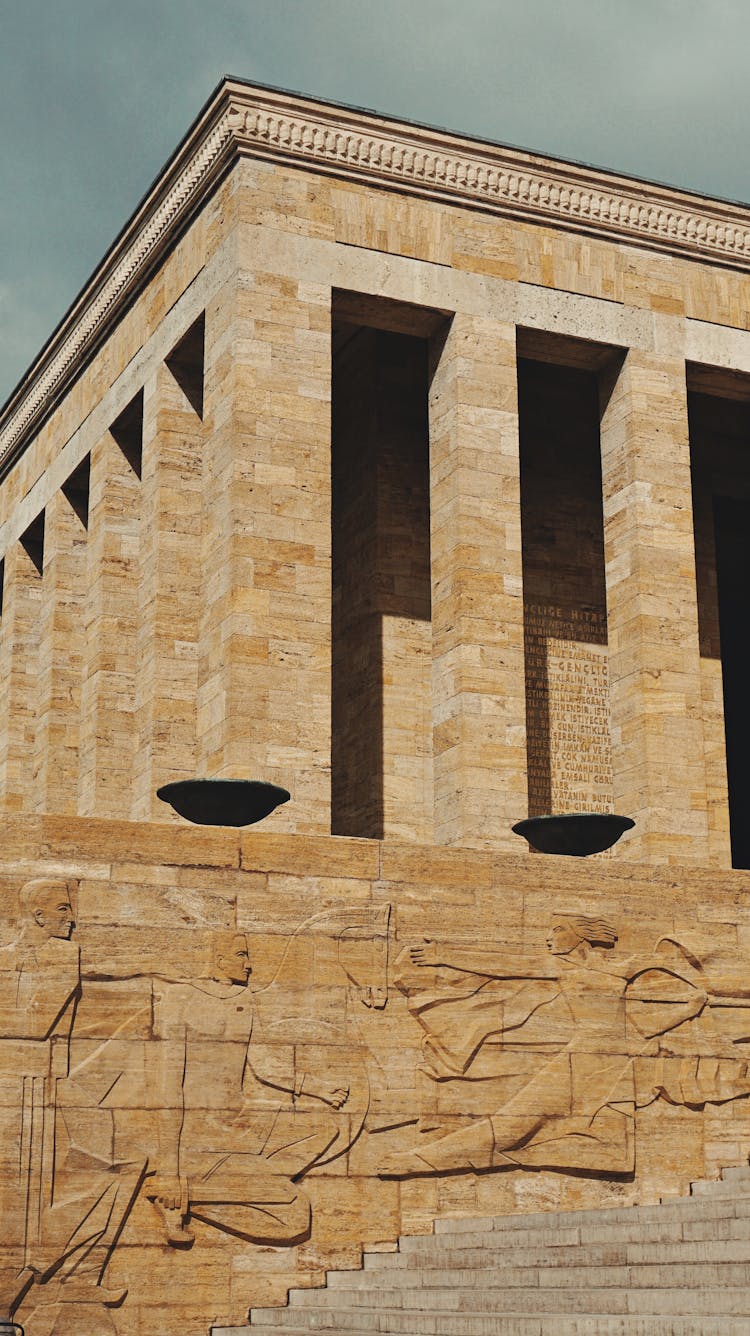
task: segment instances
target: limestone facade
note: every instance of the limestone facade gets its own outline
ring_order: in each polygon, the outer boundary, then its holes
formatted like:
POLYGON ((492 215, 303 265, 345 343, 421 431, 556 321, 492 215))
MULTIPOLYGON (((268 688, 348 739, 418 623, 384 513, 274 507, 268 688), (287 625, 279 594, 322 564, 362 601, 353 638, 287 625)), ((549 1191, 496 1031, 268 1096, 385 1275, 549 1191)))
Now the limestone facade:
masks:
POLYGON ((442 1217, 647 1202, 745 1158, 750 1149, 746 755, 750 724, 741 669, 750 511, 750 215, 738 206, 231 81, 223 84, 0 416, 1 669, 0 804, 4 813, 0 958, 1 1097, 0 1317, 13 1313, 31 1336, 209 1332, 288 1292, 442 1217), (155 796, 160 784, 192 775, 268 779, 293 796, 256 832, 191 829, 155 796), (616 810, 637 824, 610 852, 587 862, 533 855, 510 829, 528 813, 616 810))

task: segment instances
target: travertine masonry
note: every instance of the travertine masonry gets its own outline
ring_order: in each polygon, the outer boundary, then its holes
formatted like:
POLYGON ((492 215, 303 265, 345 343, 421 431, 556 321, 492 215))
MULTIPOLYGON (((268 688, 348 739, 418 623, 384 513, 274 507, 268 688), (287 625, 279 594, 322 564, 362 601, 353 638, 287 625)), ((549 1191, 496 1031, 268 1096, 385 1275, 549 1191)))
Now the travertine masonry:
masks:
POLYGON ((47 508, 45 526, 45 564, 39 622, 37 709, 33 779, 35 804, 38 811, 77 811, 77 790, 81 701, 82 656, 85 642, 86 528, 83 520, 64 493, 60 490, 47 508))
POLYGON ((134 814, 147 820, 158 814, 157 787, 169 781, 196 774, 196 707, 201 614, 204 606, 205 573, 202 560, 204 427, 201 419, 166 364, 162 363, 144 395, 143 444, 143 470, 140 484, 138 609, 136 638, 135 729, 138 738, 134 779, 134 814))
MULTIPOLYGON (((327 1267, 356 1265, 363 1245, 392 1244, 399 1234, 430 1229, 433 1219, 651 1202, 744 1157, 750 1140, 750 1089, 743 1041, 730 1062, 719 1043, 748 1034, 746 880, 743 873, 670 872, 627 863, 606 865, 369 841, 169 828, 162 825, 60 817, 7 817, 2 869, 4 941, 33 940, 18 889, 31 876, 74 880, 72 941, 48 938, 83 991, 70 1028, 69 1059, 61 1030, 53 1048, 57 1075, 45 1099, 55 1121, 56 1167, 45 1191, 74 1205, 47 1217, 42 1240, 52 1262, 95 1195, 120 1182, 113 1164, 128 1161, 136 1197, 116 1206, 123 1233, 113 1241, 101 1225, 102 1244, 82 1269, 105 1266, 99 1302, 79 1299, 74 1274, 35 1282, 16 1311, 31 1336, 54 1314, 88 1336, 145 1330, 206 1336, 210 1322, 241 1325, 250 1306, 282 1301, 288 1287, 319 1283, 327 1267), (571 1003, 588 980, 590 1006, 596 980, 648 967, 657 1013, 644 986, 627 985, 628 1016, 639 1039, 620 1075, 636 1073, 636 1102, 603 1106, 592 1147, 622 1169, 618 1108, 634 1123, 635 1172, 560 1172, 553 1136, 537 1168, 520 1173, 515 1154, 492 1171, 383 1175, 389 1158, 429 1152, 437 1128, 479 1136, 487 1114, 526 1082, 528 1100, 560 1096, 554 1061, 571 1023, 553 1002, 533 1013, 550 982, 489 983, 463 974, 470 986, 457 989, 450 967, 440 973, 428 1044, 403 957, 431 938, 447 962, 481 950, 513 974, 546 968, 545 936, 560 913, 611 920, 621 939, 612 950, 597 949, 569 975, 571 1003), (171 1126, 180 1108, 184 1173, 197 1153, 206 1165, 239 1153, 237 1180, 217 1178, 211 1205, 201 1202, 200 1178, 188 1178, 188 1237, 175 1247, 174 1226, 152 1201, 168 1171, 171 1126), (248 943, 252 972, 249 986, 211 982, 215 956, 235 942, 248 943), (239 1092, 231 1078, 236 1042, 253 1069, 241 1120, 232 1132, 239 1092), (271 1190, 277 1203, 274 1243, 251 1203, 271 1190), (479 1055, 447 1074, 463 1044, 486 1034, 479 1055), (206 1038, 224 1007, 236 1030, 206 1038), (173 1060, 188 1063, 184 1089, 169 1076, 173 1060), (642 1027, 664 1031, 662 1043, 645 1040, 642 1027), (127 1289, 120 1309, 101 1302, 127 1289), (292 1164, 306 1167, 290 1189, 292 1164), (655 1079, 670 1097, 654 1098, 655 1079)), ((36 988, 38 1003, 69 988, 60 963, 49 977, 38 942, 35 965, 9 944, 0 956, 2 1126, 19 1117, 14 1084, 50 1041, 26 1039, 8 985, 36 988)), ((0 1270, 4 1287, 20 1239, 6 1226, 0 1245, 0 1270)), ((617 1060, 610 1000, 598 1023, 617 1060)), ((5 1178, 4 1221, 12 1217, 12 1178, 5 1178)), ((430 967, 409 965, 414 981, 436 979, 430 967)))
POLYGON ((428 342, 424 338, 342 323, 333 382, 333 501, 332 522, 333 600, 331 614, 332 664, 332 832, 430 841, 433 822, 433 781, 432 656, 428 408, 427 399, 428 342))
POLYGON ((517 402, 514 333, 512 327, 456 315, 444 342, 436 346, 431 392, 431 535, 433 594, 433 669, 435 836, 437 843, 508 845, 513 814, 525 805, 525 713, 523 667, 523 627, 517 402))
POLYGON ((140 526, 141 484, 138 476, 109 431, 94 446, 91 456, 89 522, 89 540, 87 545, 86 602, 83 616, 84 646, 82 658, 78 809, 82 815, 120 816, 131 813, 136 745, 135 696, 140 558, 140 526))
POLYGON ((206 580, 199 660, 198 767, 204 774, 262 777, 283 784, 291 771, 299 776, 299 825, 322 833, 330 829, 330 292, 321 286, 261 272, 239 274, 217 297, 207 316, 207 416, 213 427, 207 440, 203 500, 206 521, 203 562, 206 580))
POLYGON ((651 855, 685 863, 705 860, 708 820, 703 737, 688 426, 684 365, 677 360, 642 355, 629 351, 603 409, 601 434, 615 808, 633 814, 639 825, 637 840, 651 855))
POLYGON ((2 639, 0 659, 5 690, 3 718, 0 728, 0 774, 2 778, 3 807, 7 810, 32 810, 34 805, 33 786, 38 692, 38 637, 42 595, 41 573, 21 542, 16 542, 4 556, 2 639))
MULTIPOLYGON (((522 219, 469 215, 455 202, 379 193, 376 186, 247 158, 220 186, 3 482, 0 495, 11 545, 59 489, 63 445, 74 466, 92 451, 92 497, 88 552, 101 552, 95 456, 129 397, 148 388, 144 475, 137 502, 138 541, 128 540, 128 566, 140 569, 131 668, 126 638, 99 650, 87 631, 85 662, 121 657, 112 722, 92 725, 92 679, 82 668, 78 811, 114 814, 115 808, 170 819, 152 797, 157 782, 186 773, 257 773, 309 789, 296 828, 329 830, 331 636, 329 505, 329 309, 333 287, 441 310, 451 329, 435 367, 434 402, 464 328, 477 321, 476 354, 485 398, 495 383, 503 403, 513 400, 515 326, 578 336, 593 350, 631 346, 603 421, 604 450, 621 403, 637 450, 639 413, 653 425, 658 456, 675 429, 675 403, 683 403, 679 445, 685 450, 683 351, 740 367, 750 365, 742 333, 729 330, 745 320, 747 278, 691 258, 658 256, 600 238, 550 232, 522 219), (200 516, 193 508, 188 527, 201 544, 201 579, 195 580, 196 544, 183 547, 179 576, 169 551, 180 549, 170 519, 151 521, 156 497, 169 502, 158 445, 181 422, 173 439, 204 441, 200 516), (205 416, 156 406, 155 385, 170 386, 164 359, 205 309, 205 416), (178 635, 166 628, 176 589, 181 625, 198 616, 198 630, 178 635), (624 409, 636 363, 653 388, 624 409), (115 799, 105 798, 103 776, 118 775, 115 799), (489 330, 497 320, 505 345, 496 352, 489 330), (158 702, 159 674, 174 679, 158 702), (127 738, 137 710, 139 743, 127 738), (189 700, 197 671, 194 714, 189 700)), ((482 582, 502 580, 503 609, 481 596, 482 633, 480 662, 446 677, 442 631, 467 617, 464 589, 473 567, 446 583, 441 570, 457 532, 440 533, 445 477, 436 471, 431 499, 435 672, 430 699, 414 714, 418 732, 432 713, 437 795, 413 834, 436 822, 437 839, 505 842, 510 821, 525 815, 525 706, 514 599, 521 603, 518 492, 511 472, 491 473, 498 459, 481 424, 482 490, 475 519, 483 528, 482 582), (492 500, 484 484, 501 478, 503 497, 492 500), (464 743, 452 742, 459 700, 464 743), (466 723, 482 699, 484 716, 466 723), (500 639, 489 664, 490 638, 500 639)), ((646 857, 726 862, 726 803, 719 778, 700 777, 721 744, 721 713, 704 746, 699 736, 702 706, 685 674, 692 644, 680 657, 680 690, 648 690, 622 656, 607 695, 619 718, 613 731, 614 804, 648 814, 637 830, 646 857), (669 778, 658 778, 659 756, 669 756, 669 778), (639 748, 652 756, 641 775, 639 748)), ((677 632, 692 580, 690 510, 684 486, 678 509, 659 506, 651 549, 661 554, 679 517, 682 528, 675 578, 688 583, 670 614, 677 632)), ((402 720, 394 720, 394 800, 402 807, 431 767, 408 756, 402 720)), ((607 806, 606 738, 590 788, 557 779, 558 801, 607 806)), ((619 576, 613 566, 609 636, 623 614, 644 662, 651 655, 641 619, 619 611, 619 576)), ((197 479, 197 454, 189 447, 189 474, 180 466, 180 520, 197 479)), ((639 553, 638 579, 651 579, 658 562, 639 553)), ((432 452, 443 450, 443 427, 434 416, 432 452)), ((89 585, 98 587, 100 559, 93 556, 89 585)), ((88 620, 92 635, 103 635, 105 622, 88 620)), ((657 644, 649 682, 664 654, 657 644)), ((490 410, 466 403, 469 416, 490 410)), ((657 610, 652 634, 663 638, 657 610)), ((8 591, 14 559, 8 548, 8 591)))

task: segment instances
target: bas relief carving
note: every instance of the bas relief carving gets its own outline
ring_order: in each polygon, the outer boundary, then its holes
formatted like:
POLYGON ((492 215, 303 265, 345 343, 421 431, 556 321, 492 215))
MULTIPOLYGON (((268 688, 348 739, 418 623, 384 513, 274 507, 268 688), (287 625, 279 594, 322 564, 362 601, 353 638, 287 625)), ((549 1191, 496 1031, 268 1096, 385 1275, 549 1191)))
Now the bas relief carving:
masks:
POLYGON ((390 906, 330 910, 304 923, 290 939, 272 980, 253 995, 247 985, 253 973, 247 936, 232 930, 214 934, 205 969, 190 979, 171 969, 148 975, 135 966, 82 969, 79 948, 73 941, 76 884, 54 878, 29 882, 21 889, 18 933, 0 953, 0 1319, 51 1312, 44 1332, 116 1331, 107 1311, 122 1305, 128 1290, 107 1287, 105 1272, 139 1192, 150 1204, 165 1243, 181 1250, 193 1247, 195 1219, 244 1242, 292 1245, 310 1236, 311 1206, 300 1181, 310 1170, 345 1153, 361 1133, 369 1104, 369 1087, 356 1020, 357 1008, 380 1010, 386 1005, 390 906), (88 986, 96 984, 99 1003, 109 987, 125 983, 135 988, 122 1018, 101 1038, 76 1041, 76 1014, 88 986), (127 1037, 144 1013, 151 1019, 146 1042, 127 1037), (132 1110, 145 1104, 151 1116, 139 1122, 132 1110), (267 1018, 266 1034, 258 1035, 260 1012, 267 1018))
POLYGON ((100 1111, 106 1123, 110 1113, 96 1108, 96 1092, 86 1091, 87 1073, 70 1066, 69 1043, 81 990, 79 949, 70 939, 74 927, 73 886, 65 881, 40 879, 28 882, 20 893, 21 923, 18 937, 0 954, 0 1087, 2 1091, 0 1149, 0 1217, 3 1223, 0 1281, 0 1317, 12 1314, 28 1288, 36 1282, 43 1286, 49 1302, 118 1304, 125 1295, 107 1290, 102 1282, 104 1270, 145 1171, 145 1160, 119 1160, 87 1144, 86 1131, 76 1116, 76 1105, 86 1106, 89 1123, 100 1111))
MULTIPOLYGON (((284 976, 288 950, 272 982, 253 999, 247 987, 252 968, 246 936, 228 933, 216 936, 208 976, 188 983, 160 981, 155 994, 155 1075, 161 1095, 159 1171, 145 1188, 163 1222, 168 1243, 189 1247, 195 1238, 187 1222, 191 1216, 254 1243, 295 1244, 310 1235, 311 1205, 298 1182, 307 1172, 347 1151, 361 1130, 369 1101, 366 1078, 357 1049, 346 1043, 346 1014, 333 1023, 312 1013, 306 996, 302 1014, 289 1016, 290 987, 284 976), (308 1038, 319 1045, 324 1038, 342 1066, 322 1076, 299 1063, 305 1058, 305 1027, 313 1029, 308 1038), (286 1003, 283 1016, 268 1017, 263 1034, 274 1043, 264 1046, 252 1042, 256 1010, 268 1011, 278 993, 286 1003)), ((303 926, 309 931, 332 935, 353 1004, 382 1008, 387 1001, 387 939, 389 912, 388 908, 329 912, 303 926)), ((305 995, 314 981, 312 961, 303 972, 305 995)))
POLYGON ((560 915, 551 923, 546 955, 512 955, 488 949, 454 949, 429 942, 405 949, 397 959, 395 984, 407 997, 409 1011, 423 1030, 421 1073, 428 1085, 455 1082, 466 1093, 474 1082, 506 1089, 507 1096, 460 1128, 429 1114, 420 1118, 416 1145, 385 1157, 378 1170, 383 1178, 520 1167, 582 1170, 615 1176, 634 1172, 636 1111, 658 1099, 699 1109, 750 1095, 750 1065, 740 1046, 722 1030, 721 1007, 747 1004, 750 988, 745 978, 712 975, 684 945, 672 938, 660 938, 649 956, 621 956, 616 952, 617 931, 609 922, 595 917, 560 915))
POLYGON ((217 930, 201 939, 192 970, 171 955, 168 935, 156 969, 117 950, 81 953, 74 939, 76 883, 49 877, 22 886, 15 935, 0 951, 0 1317, 20 1316, 31 1336, 117 1333, 117 1308, 126 1301, 127 1286, 110 1281, 119 1242, 139 1245, 141 1233, 174 1260, 219 1238, 232 1248, 293 1246, 311 1237, 314 1192, 305 1179, 352 1151, 339 1173, 374 1175, 372 1156, 384 1142, 376 1172, 383 1180, 518 1168, 541 1168, 611 1177, 634 1174, 638 1110, 659 1100, 697 1110, 750 1095, 750 987, 738 963, 735 973, 676 937, 662 937, 642 955, 621 954, 616 927, 601 918, 563 913, 552 920, 545 949, 533 954, 423 942, 403 947, 391 971, 399 1002, 388 1014, 390 906, 338 905, 308 919, 289 935, 217 930), (391 1088, 388 1064, 408 1055, 391 1088))

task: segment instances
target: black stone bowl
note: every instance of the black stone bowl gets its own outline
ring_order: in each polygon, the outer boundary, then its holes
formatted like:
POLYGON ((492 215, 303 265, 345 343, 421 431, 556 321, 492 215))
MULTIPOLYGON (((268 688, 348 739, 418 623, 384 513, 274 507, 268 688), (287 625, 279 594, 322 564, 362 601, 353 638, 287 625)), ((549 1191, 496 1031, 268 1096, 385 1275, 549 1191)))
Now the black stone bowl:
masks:
POLYGON ((256 823, 270 814, 275 808, 289 800, 291 796, 286 789, 267 782, 230 779, 189 779, 166 784, 157 790, 157 796, 172 807, 179 815, 196 824, 240 827, 256 823))
POLYGON ((583 857, 606 850, 614 845, 624 832, 634 827, 635 823, 632 818, 611 814, 583 813, 537 816, 518 822, 512 828, 515 833, 527 839, 530 845, 539 852, 583 857))

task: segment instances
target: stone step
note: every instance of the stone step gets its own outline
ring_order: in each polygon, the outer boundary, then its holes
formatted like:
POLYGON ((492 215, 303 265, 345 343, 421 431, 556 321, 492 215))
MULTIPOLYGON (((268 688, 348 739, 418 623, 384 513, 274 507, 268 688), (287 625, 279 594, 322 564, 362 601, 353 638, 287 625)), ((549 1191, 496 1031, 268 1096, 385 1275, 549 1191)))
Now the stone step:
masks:
POLYGON ((597 1228, 542 1231, 517 1235, 496 1233, 490 1237, 461 1234, 454 1239, 445 1236, 420 1238, 416 1245, 397 1253, 364 1253, 364 1271, 378 1272, 409 1267, 416 1261, 423 1267, 469 1267, 481 1264, 489 1254, 509 1260, 516 1253, 547 1253, 549 1265, 579 1246, 593 1246, 639 1244, 679 1245, 682 1240, 689 1242, 733 1240, 750 1242, 750 1216, 737 1217, 725 1215, 708 1219, 656 1221, 644 1228, 642 1222, 635 1220, 626 1225, 601 1225, 597 1228))
MULTIPOLYGON (((564 1314, 550 1314, 542 1316, 499 1315, 486 1319, 480 1336, 749 1336, 746 1318, 714 1317, 708 1326, 704 1318, 646 1315, 642 1316, 594 1314, 575 1316, 564 1314)), ((273 1325, 262 1325, 263 1336, 309 1336, 310 1328, 273 1325)), ((346 1314, 344 1320, 345 1324, 329 1330, 338 1332, 338 1336, 366 1336, 372 1329, 356 1325, 356 1317, 346 1314)), ((253 1327, 226 1329, 226 1336, 244 1336, 259 1328, 253 1327)), ((421 1336, 413 1326, 402 1329, 401 1336, 421 1336)), ((450 1328, 436 1329, 437 1336, 452 1336, 450 1328)), ((225 1329, 218 1329, 211 1336, 225 1336, 225 1329)))
POLYGON ((738 1183, 745 1180, 750 1187, 750 1163, 742 1166, 732 1166, 722 1169, 720 1178, 724 1181, 732 1181, 738 1183))
POLYGON ((267 1336, 302 1336, 311 1332, 365 1336, 617 1336, 750 1336, 750 1165, 723 1171, 721 1179, 691 1184, 691 1195, 654 1205, 436 1222, 434 1233, 400 1239, 398 1252, 365 1252, 362 1268, 330 1272, 325 1288, 291 1290, 286 1309, 253 1310, 250 1322, 267 1336))
MULTIPOLYGON (((434 1233, 404 1237, 400 1242, 401 1247, 417 1244, 427 1238, 437 1238, 445 1234, 473 1233, 479 1235, 490 1233, 526 1232, 540 1228, 551 1229, 562 1226, 567 1229, 638 1221, 643 1223, 674 1218, 695 1218, 698 1210, 704 1218, 733 1213, 750 1215, 750 1196, 734 1189, 735 1203, 728 1205, 726 1199, 700 1201, 700 1207, 696 1206, 695 1197, 708 1194, 699 1193, 651 1205, 534 1213, 502 1217, 442 1219, 435 1222, 434 1233)), ((722 1188, 728 1186, 722 1180, 715 1180, 703 1186, 722 1188)))
POLYGON ((359 1306, 347 1295, 347 1304, 324 1305, 301 1308, 297 1304, 262 1318, 263 1310, 254 1310, 253 1321, 258 1327, 272 1322, 284 1327, 301 1326, 310 1330, 326 1330, 342 1322, 344 1313, 351 1325, 374 1331, 404 1331, 411 1323, 417 1332, 422 1322, 436 1314, 441 1314, 446 1324, 443 1336, 457 1336, 467 1322, 467 1331, 480 1330, 482 1322, 499 1314, 565 1314, 650 1315, 687 1317, 740 1316, 750 1319, 750 1289, 743 1285, 718 1289, 652 1288, 633 1289, 628 1286, 608 1288, 561 1288, 545 1287, 491 1288, 486 1293, 462 1292, 440 1288, 383 1294, 377 1303, 359 1306))
POLYGON ((552 1324, 565 1318, 575 1332, 574 1322, 588 1318, 590 1323, 607 1319, 618 1329, 613 1320, 639 1319, 643 1322, 661 1319, 666 1330, 672 1330, 678 1320, 703 1336, 714 1336, 718 1321, 734 1318, 736 1330, 748 1336, 748 1293, 743 1290, 741 1298, 733 1293, 706 1292, 685 1312, 685 1296, 679 1291, 651 1291, 636 1295, 629 1305, 627 1291, 616 1292, 616 1303, 601 1304, 602 1293, 593 1296, 583 1293, 515 1295, 491 1310, 476 1311, 430 1305, 418 1310, 336 1308, 305 1310, 307 1314, 284 1308, 260 1323, 253 1314, 253 1324, 259 1330, 273 1329, 288 1336, 289 1332, 385 1333, 391 1336, 485 1336, 495 1336, 501 1321, 536 1320, 539 1329, 545 1319, 551 1331, 560 1330, 552 1324))
POLYGON ((398 1256, 386 1264, 366 1262, 365 1274, 408 1270, 409 1265, 418 1265, 424 1269, 450 1268, 455 1269, 481 1268, 487 1265, 535 1264, 553 1266, 567 1264, 578 1252, 594 1259, 594 1264, 599 1264, 599 1249, 604 1259, 608 1254, 612 1264, 630 1264, 651 1260, 676 1261, 686 1248, 697 1249, 683 1254, 695 1261, 731 1260, 740 1261, 750 1258, 750 1221, 725 1220, 715 1227, 716 1223, 684 1226, 682 1231, 629 1229, 625 1235, 604 1230, 578 1243, 559 1244, 531 1242, 469 1248, 443 1248, 398 1256), (707 1246, 716 1247, 716 1252, 700 1252, 707 1246), (675 1248, 674 1255, 664 1254, 664 1248, 675 1248))
POLYGON ((750 1237, 750 1213, 746 1213, 742 1202, 742 1215, 736 1216, 732 1208, 727 1212, 726 1203, 715 1203, 723 1209, 720 1214, 705 1215, 701 1201, 701 1209, 678 1217, 671 1216, 655 1221, 641 1221, 635 1216, 626 1221, 611 1224, 604 1220, 596 1226, 550 1229, 534 1231, 496 1231, 472 1234, 422 1236, 402 1242, 401 1255, 423 1261, 428 1258, 440 1259, 449 1251, 461 1251, 497 1252, 523 1248, 556 1248, 575 1246, 579 1244, 633 1242, 641 1240, 665 1242, 682 1238, 750 1237))
MULTIPOLYGON (((741 1288, 747 1285, 750 1274, 748 1263, 715 1262, 704 1265, 676 1264, 609 1267, 580 1265, 556 1269, 521 1267, 497 1269, 489 1268, 478 1277, 476 1271, 449 1271, 439 1274, 439 1281, 434 1273, 414 1271, 395 1278, 404 1281, 401 1285, 390 1283, 376 1287, 351 1287, 337 1290, 308 1288, 290 1291, 289 1304, 296 1308, 322 1308, 335 1306, 339 1302, 334 1293, 349 1306, 360 1307, 374 1304, 379 1308, 421 1309, 428 1301, 446 1309, 461 1308, 495 1311, 498 1306, 497 1293, 508 1290, 610 1290, 675 1289, 679 1290, 741 1288)), ((747 1293, 750 1306, 750 1286, 747 1293)))
POLYGON ((716 1180, 703 1180, 691 1184, 691 1197, 707 1198, 714 1200, 731 1198, 741 1200, 744 1193, 750 1198, 750 1184, 743 1179, 738 1180, 730 1179, 718 1179, 716 1180))
POLYGON ((550 1273, 583 1265, 590 1268, 637 1267, 680 1265, 703 1268, 706 1264, 740 1264, 750 1268, 750 1236, 739 1240, 725 1239, 688 1242, 601 1244, 568 1247, 503 1250, 502 1269, 498 1268, 496 1256, 487 1250, 463 1251, 447 1251, 438 1259, 421 1259, 418 1266, 405 1266, 405 1259, 397 1255, 390 1259, 390 1264, 373 1269, 337 1271, 328 1274, 327 1289, 340 1291, 355 1289, 378 1293, 383 1286, 434 1285, 436 1272, 451 1279, 451 1283, 476 1283, 478 1269, 485 1284, 488 1273, 507 1274, 509 1269, 531 1271, 541 1269, 550 1273))

